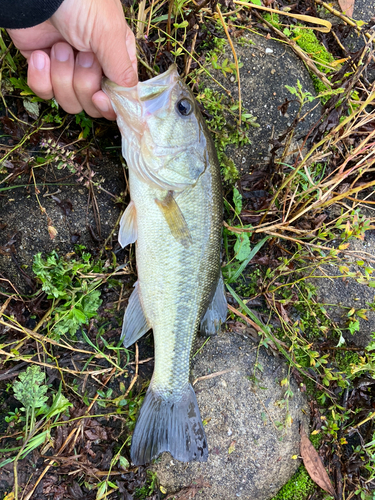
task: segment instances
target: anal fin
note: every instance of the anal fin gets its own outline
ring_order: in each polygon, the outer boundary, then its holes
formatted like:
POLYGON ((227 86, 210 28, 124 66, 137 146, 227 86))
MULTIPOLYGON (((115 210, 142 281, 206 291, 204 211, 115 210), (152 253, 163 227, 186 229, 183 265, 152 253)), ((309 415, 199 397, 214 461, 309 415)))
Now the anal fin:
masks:
POLYGON ((138 282, 136 282, 134 286, 135 288, 130 297, 128 303, 128 305, 125 311, 121 336, 125 348, 127 348, 137 341, 141 337, 151 328, 144 314, 140 300, 138 282))
POLYGON ((187 249, 192 242, 192 238, 184 216, 173 195, 173 191, 169 191, 163 200, 155 199, 155 202, 163 214, 165 219, 174 238, 179 242, 187 249))
POLYGON ((131 201, 124 212, 121 218, 120 223, 120 227, 119 231, 118 240, 120 244, 123 248, 129 244, 134 243, 137 239, 137 231, 136 210, 135 205, 133 201, 131 201))
POLYGON ((217 333, 220 329, 221 324, 225 322, 227 314, 227 301, 225 296, 225 292, 223 278, 220 271, 220 276, 217 284, 216 289, 211 302, 209 305, 205 314, 201 321, 201 332, 207 335, 212 335, 217 333))

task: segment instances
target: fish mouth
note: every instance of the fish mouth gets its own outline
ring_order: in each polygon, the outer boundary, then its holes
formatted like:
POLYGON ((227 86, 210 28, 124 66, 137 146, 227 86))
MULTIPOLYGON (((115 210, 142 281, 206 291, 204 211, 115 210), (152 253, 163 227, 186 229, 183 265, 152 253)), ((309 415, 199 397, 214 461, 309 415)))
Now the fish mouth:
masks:
MULTIPOLYGON (((129 88, 122 87, 106 79, 102 82, 102 89, 110 99, 117 118, 117 122, 122 136, 122 152, 129 165, 144 181, 163 189, 181 190, 192 184, 191 179, 186 177, 185 173, 178 172, 178 165, 193 164, 205 165, 206 161, 201 149, 203 145, 195 146, 196 134, 186 137, 181 141, 170 141, 169 136, 173 137, 173 122, 175 110, 174 101, 177 94, 185 95, 186 91, 179 77, 176 65, 172 65, 167 71, 151 79, 129 88), (168 134, 159 138, 159 126, 167 122, 168 134), (192 148, 191 154, 186 153, 188 148, 192 148), (192 155, 197 161, 192 161, 192 155), (172 120, 168 119, 172 113, 172 120)), ((194 183, 197 177, 194 171, 194 183)))
MULTIPOLYGON (((171 79, 176 80, 178 77, 177 68, 176 64, 172 64, 168 70, 144 82, 138 82, 135 86, 131 87, 123 87, 104 77, 102 81, 102 88, 104 92, 108 93, 121 91, 130 91, 137 88, 141 89, 145 89, 149 88, 150 90, 154 87, 160 87, 161 91, 165 90, 165 87, 171 83, 171 79)), ((150 93, 150 98, 156 97, 151 95, 150 93)), ((145 96, 141 91, 140 96, 143 94, 145 96)))
MULTIPOLYGON (((131 111, 134 107, 136 101, 146 113, 152 113, 164 106, 168 97, 166 91, 172 89, 177 82, 179 77, 175 63, 165 72, 158 75, 151 79, 144 82, 138 82, 138 84, 132 87, 123 87, 113 82, 106 78, 103 78, 102 85, 102 89, 111 100, 114 108, 117 115, 123 112, 122 107, 130 107, 131 111), (163 99, 163 93, 165 96, 163 99)), ((141 118, 138 109, 137 118, 141 118)))
MULTIPOLYGON (((146 123, 149 116, 168 108, 171 94, 175 86, 179 84, 180 80, 176 65, 172 64, 167 71, 156 76, 149 80, 141 82, 132 87, 123 87, 106 78, 103 78, 102 85, 102 89, 110 99, 117 118, 118 125, 123 135, 128 138, 134 137, 133 148, 137 141, 141 141, 144 132, 147 127, 146 123)), ((164 145, 158 147, 160 155, 174 153, 176 154, 185 149, 186 143, 184 147, 164 145)))

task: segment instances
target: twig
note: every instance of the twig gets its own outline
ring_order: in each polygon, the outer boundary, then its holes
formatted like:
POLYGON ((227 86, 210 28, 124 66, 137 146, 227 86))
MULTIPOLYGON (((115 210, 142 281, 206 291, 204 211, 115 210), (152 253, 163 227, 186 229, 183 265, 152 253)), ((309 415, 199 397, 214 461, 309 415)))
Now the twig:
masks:
POLYGON ((199 377, 194 380, 192 384, 193 386, 198 382, 204 380, 211 379, 217 377, 226 373, 232 372, 235 370, 231 369, 228 369, 224 370, 217 372, 204 376, 199 377))
MULTIPOLYGON (((155 357, 150 357, 144 360, 139 361, 138 363, 139 365, 144 364, 148 362, 153 360, 154 358, 155 357)), ((135 361, 133 362, 131 362, 127 364, 127 366, 132 365, 138 364, 135 361)))
POLYGON ((358 428, 363 425, 363 424, 367 422, 375 417, 375 412, 372 412, 363 420, 357 424, 353 426, 351 426, 344 432, 346 433, 350 433, 351 430, 358 428))
POLYGON ((121 304, 122 297, 124 285, 122 283, 120 291, 119 298, 117 306, 117 312, 119 312, 121 304))
MULTIPOLYGON (((341 13, 332 7, 332 6, 321 0, 315 0, 317 4, 321 5, 324 7, 330 12, 336 16, 340 18, 346 23, 353 27, 360 32, 362 31, 361 27, 353 20, 345 15, 341 13)), ((373 36, 369 33, 365 33, 365 35, 369 40, 373 36)))
POLYGON ((139 362, 139 352, 138 345, 139 344, 135 343, 135 364, 136 362, 135 374, 125 394, 124 393, 124 397, 125 399, 133 387, 138 378, 139 362))
POLYGON ((194 36, 190 50, 190 52, 185 69, 185 76, 188 76, 189 72, 190 72, 190 68, 192 60, 192 55, 194 52, 197 38, 199 30, 199 26, 197 25, 194 26, 194 27, 196 31, 195 32, 194 36))
POLYGON ((265 11, 294 18, 299 19, 305 22, 313 23, 324 26, 326 27, 314 27, 310 28, 325 33, 329 33, 333 25, 328 21, 320 19, 319 18, 305 15, 296 14, 292 14, 282 11, 253 4, 254 3, 246 3, 238 0, 234 0, 234 3, 240 5, 265 11))
POLYGON ((174 3, 172 0, 169 0, 168 16, 167 29, 168 40, 167 43, 167 51, 170 52, 171 50, 171 42, 170 40, 172 36, 171 35, 171 20, 172 10, 174 3))
POLYGON ((1 318, 4 312, 8 306, 13 297, 14 296, 9 296, 11 297, 8 297, 2 306, 0 310, 0 318, 1 318))
MULTIPOLYGON (((24 357, 18 354, 9 353, 0 348, 0 354, 16 360, 19 360, 45 367, 50 369, 68 373, 75 375, 86 375, 84 374, 95 375, 106 373, 113 368, 108 368, 97 370, 90 371, 84 370, 86 371, 72 370, 67 368, 63 368, 59 366, 55 366, 48 363, 36 361, 27 357, 24 357)), ((127 371, 126 370, 122 370, 121 374, 127 371)))
MULTIPOLYGON (((151 6, 149 10, 150 10, 148 23, 146 32, 145 37, 147 39, 148 39, 149 33, 151 22, 153 12, 154 2, 156 0, 152 0, 151 6)), ((145 13, 146 15, 146 12, 145 13)))
POLYGON ((217 3, 216 8, 220 18, 220 20, 225 32, 232 51, 235 63, 238 83, 238 92, 239 114, 239 125, 241 125, 241 116, 242 118, 241 105, 242 101, 241 98, 241 92, 240 77, 238 60, 236 52, 232 41, 227 27, 224 19, 222 15, 221 10, 219 6, 219 3, 217 3))
MULTIPOLYGON (((0 324, 1 324, 17 331, 24 333, 29 337, 33 338, 33 339, 42 343, 47 342, 53 345, 63 347, 66 349, 71 350, 78 353, 88 354, 98 359, 107 359, 107 356, 99 353, 95 353, 94 351, 89 351, 82 349, 78 349, 71 346, 62 339, 58 342, 45 336, 40 334, 33 330, 30 330, 25 327, 17 326, 11 323, 8 323, 0 319, 0 324)), ((18 346, 23 345, 19 343, 18 346)), ((78 373, 83 373, 82 371, 78 373)))
POLYGON ((141 38, 143 34, 145 25, 145 8, 146 0, 141 0, 138 5, 138 16, 137 21, 136 38, 141 38))
POLYGON ((262 329, 253 321, 248 317, 242 313, 240 311, 229 304, 227 304, 229 310, 236 314, 236 315, 240 317, 244 320, 258 332, 263 333, 264 333, 262 329))
POLYGON ((137 60, 151 72, 151 74, 156 75, 157 75, 157 73, 152 67, 148 65, 149 64, 137 54, 137 60))

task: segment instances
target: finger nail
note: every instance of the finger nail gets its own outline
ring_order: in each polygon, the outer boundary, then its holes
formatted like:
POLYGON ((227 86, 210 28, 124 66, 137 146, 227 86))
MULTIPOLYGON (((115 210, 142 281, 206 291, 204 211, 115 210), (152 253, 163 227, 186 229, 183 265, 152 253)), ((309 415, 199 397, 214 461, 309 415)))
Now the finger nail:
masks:
POLYGON ((99 109, 99 111, 103 113, 107 113, 110 109, 108 103, 103 99, 104 100, 99 100, 95 102, 95 106, 99 109))
POLYGON ((77 64, 80 66, 84 68, 88 68, 92 67, 94 61, 94 57, 93 53, 89 52, 79 52, 77 56, 77 64))
POLYGON ((66 62, 69 58, 71 52, 70 47, 63 43, 61 44, 57 44, 53 47, 55 58, 60 62, 66 62))
POLYGON ((31 57, 33 66, 38 70, 43 70, 45 66, 45 56, 39 52, 35 52, 37 53, 33 53, 31 57))

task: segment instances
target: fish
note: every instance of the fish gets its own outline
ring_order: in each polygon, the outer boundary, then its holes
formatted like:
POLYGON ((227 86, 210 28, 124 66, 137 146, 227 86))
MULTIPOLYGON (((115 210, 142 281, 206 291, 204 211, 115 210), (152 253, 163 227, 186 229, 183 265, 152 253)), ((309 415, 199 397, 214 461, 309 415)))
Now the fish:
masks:
POLYGON ((226 318, 227 308, 220 256, 223 201, 219 162, 211 136, 192 92, 179 77, 176 66, 172 65, 166 72, 130 88, 121 87, 108 80, 103 81, 102 88, 111 101, 122 137, 122 153, 128 167, 130 195, 131 200, 121 218, 118 239, 122 247, 135 243, 138 280, 130 297, 124 315, 122 333, 124 346, 128 348, 152 328, 154 337, 155 361, 153 374, 140 411, 133 434, 130 454, 133 464, 142 466, 166 451, 181 462, 208 461, 208 445, 195 393, 189 379, 193 342, 199 328, 208 336, 217 333, 226 318))

